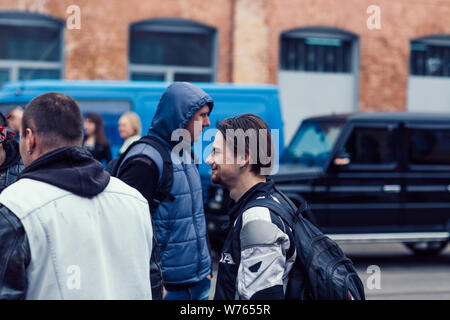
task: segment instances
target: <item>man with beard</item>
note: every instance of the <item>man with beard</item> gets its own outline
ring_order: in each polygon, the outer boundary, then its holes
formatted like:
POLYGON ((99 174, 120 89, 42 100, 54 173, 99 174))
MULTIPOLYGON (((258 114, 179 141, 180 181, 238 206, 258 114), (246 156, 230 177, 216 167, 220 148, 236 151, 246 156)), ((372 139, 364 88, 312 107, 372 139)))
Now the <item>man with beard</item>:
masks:
POLYGON ((256 205, 257 200, 266 197, 288 206, 284 199, 274 188, 274 183, 267 177, 273 164, 273 145, 268 126, 264 120, 254 114, 247 114, 236 117, 226 119, 218 124, 218 132, 214 140, 212 153, 206 161, 212 168, 211 182, 225 186, 235 203, 229 212, 230 222, 229 232, 224 244, 219 265, 215 294, 215 299, 222 300, 257 300, 268 299, 272 300, 285 298, 288 276, 296 257, 296 253, 292 232, 282 219, 268 208, 256 205))

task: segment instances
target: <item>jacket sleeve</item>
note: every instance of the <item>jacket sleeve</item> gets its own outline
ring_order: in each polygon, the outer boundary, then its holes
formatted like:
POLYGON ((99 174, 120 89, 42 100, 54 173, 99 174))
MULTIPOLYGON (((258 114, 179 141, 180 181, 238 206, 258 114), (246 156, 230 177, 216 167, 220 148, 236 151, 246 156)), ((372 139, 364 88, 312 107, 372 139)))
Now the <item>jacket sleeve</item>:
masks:
POLYGON ((134 188, 138 190, 150 204, 158 185, 159 174, 158 169, 154 162, 146 157, 138 157, 129 160, 120 171, 119 179, 134 188))
POLYGON ((31 260, 31 253, 27 237, 23 226, 17 216, 7 208, 0 204, 0 299, 25 299, 28 285, 27 276, 27 268, 31 260))
MULTIPOLYGON (((150 204, 157 187, 159 175, 157 166, 151 160, 146 157, 138 157, 128 161, 120 172, 119 178, 124 182, 136 189, 143 195, 150 204)), ((163 296, 163 283, 161 259, 155 229, 153 228, 152 254, 150 264, 150 274, 152 290, 152 300, 162 300, 163 296)))
POLYGON ((284 299, 284 281, 286 277, 287 252, 290 247, 290 243, 288 235, 280 230, 277 225, 271 221, 271 215, 269 209, 262 207, 253 207, 243 213, 242 228, 240 233, 241 257, 237 279, 238 279, 237 290, 240 299, 249 300, 279 300, 284 299))

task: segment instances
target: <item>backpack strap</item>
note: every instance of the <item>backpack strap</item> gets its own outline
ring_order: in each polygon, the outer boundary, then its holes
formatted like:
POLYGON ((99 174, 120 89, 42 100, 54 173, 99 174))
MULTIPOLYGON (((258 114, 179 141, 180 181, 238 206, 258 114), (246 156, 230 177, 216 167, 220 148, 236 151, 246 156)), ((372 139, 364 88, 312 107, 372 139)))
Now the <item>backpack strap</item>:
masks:
POLYGON ((295 215, 293 210, 296 206, 287 208, 280 203, 274 196, 270 194, 266 194, 258 197, 247 205, 242 212, 245 212, 246 210, 256 206, 265 207, 274 212, 278 216, 292 229, 295 223, 295 215))
POLYGON ((167 197, 171 201, 175 200, 175 197, 170 193, 173 182, 173 167, 169 151, 167 149, 158 138, 148 135, 143 137, 129 146, 119 159, 115 171, 115 176, 119 176, 121 170, 127 162, 133 159, 133 158, 145 156, 154 162, 158 169, 159 176, 158 179, 158 186, 150 205, 152 212, 155 212, 160 203, 164 201, 167 197))
POLYGON ((300 204, 298 208, 295 205, 291 200, 274 185, 274 189, 291 207, 294 211, 296 217, 301 217, 306 219, 310 222, 316 227, 318 227, 318 226, 317 222, 310 209, 307 202, 300 196, 301 203, 300 204))
POLYGON ((295 223, 302 219, 304 219, 303 214, 308 208, 307 201, 302 202, 298 208, 295 205, 291 200, 274 185, 274 189, 275 193, 273 194, 268 193, 264 195, 258 197, 249 203, 242 211, 243 212, 250 208, 255 206, 259 206, 266 207, 272 211, 277 215, 293 230, 294 230, 295 223), (280 202, 275 196, 275 195, 279 196, 283 199, 285 203, 280 202))
POLYGON ((158 177, 158 182, 160 182, 163 176, 162 171, 163 173, 164 162, 161 155, 155 147, 149 144, 148 144, 142 142, 137 144, 132 148, 128 151, 126 155, 121 162, 117 170, 117 175, 119 175, 122 169, 128 161, 136 157, 145 156, 149 158, 154 162, 158 169, 159 176, 158 177))

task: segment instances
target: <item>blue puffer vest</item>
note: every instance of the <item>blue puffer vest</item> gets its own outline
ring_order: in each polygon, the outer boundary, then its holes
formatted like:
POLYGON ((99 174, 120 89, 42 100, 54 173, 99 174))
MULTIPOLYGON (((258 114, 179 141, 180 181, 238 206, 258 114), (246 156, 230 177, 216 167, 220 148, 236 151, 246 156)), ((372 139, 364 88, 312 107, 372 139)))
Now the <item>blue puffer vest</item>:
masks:
MULTIPOLYGON (((173 161, 173 182, 171 193, 174 197, 173 201, 167 199, 160 204, 156 212, 152 215, 161 256, 164 283, 171 285, 193 283, 203 280, 211 271, 211 259, 206 234, 207 230, 203 205, 201 181, 196 165, 192 162, 173 161)), ((148 134, 159 137, 167 146, 170 151, 177 142, 170 142, 172 132, 177 129, 184 128, 197 111, 206 104, 212 109, 213 103, 211 98, 201 89, 191 84, 175 82, 164 93, 159 103, 148 134)))

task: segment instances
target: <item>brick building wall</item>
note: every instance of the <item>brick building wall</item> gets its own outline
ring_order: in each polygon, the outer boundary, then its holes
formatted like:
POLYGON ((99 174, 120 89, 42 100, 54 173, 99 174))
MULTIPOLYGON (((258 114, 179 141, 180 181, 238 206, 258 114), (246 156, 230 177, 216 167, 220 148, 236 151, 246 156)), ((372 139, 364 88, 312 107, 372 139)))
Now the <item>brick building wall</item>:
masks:
POLYGON ((65 20, 68 15, 66 10, 73 3, 81 8, 81 30, 66 30, 64 50, 65 56, 65 79, 101 79, 122 80, 128 78, 128 34, 130 23, 158 17, 176 17, 193 20, 217 28, 217 61, 216 80, 220 82, 263 83, 276 83, 279 65, 279 43, 281 33, 294 28, 313 26, 335 27, 357 34, 360 38, 359 106, 362 111, 381 110, 404 110, 406 102, 409 67, 410 39, 433 34, 450 34, 450 0, 221 0, 126 0, 0 0, 0 10, 26 10, 42 13, 65 20), (381 30, 369 30, 366 23, 369 15, 366 11, 371 4, 381 8, 381 30))
MULTIPOLYGON (((295 28, 311 26, 327 26, 339 28, 360 35, 360 58, 359 105, 361 111, 388 110, 403 110, 406 104, 407 82, 409 71, 409 59, 410 41, 415 38, 433 34, 450 34, 450 1, 446 0, 297 0, 255 0, 266 7, 264 13, 269 40, 263 40, 269 50, 266 56, 267 61, 246 59, 257 64, 253 69, 261 70, 261 77, 254 75, 253 81, 266 81, 270 83, 276 83, 279 63, 279 39, 282 32, 295 28), (378 5, 381 10, 381 29, 368 30, 367 21, 370 16, 366 11, 370 5, 378 5)), ((236 50, 241 46, 248 46, 248 43, 234 43, 236 50)), ((247 3, 252 0, 236 0, 240 2, 247 3)), ((234 81, 240 81, 240 77, 234 77, 234 81)), ((241 31, 235 30, 236 34, 241 31)))
POLYGON ((70 5, 78 5, 81 11, 81 29, 65 30, 65 79, 90 79, 123 80, 127 79, 129 25, 136 22, 153 18, 168 17, 174 17, 192 20, 208 25, 217 29, 218 40, 217 61, 218 59, 217 81, 226 82, 231 81, 229 71, 231 23, 231 1, 221 0, 143 0, 4 0, 0 0, 0 10, 26 10, 46 14, 64 20, 70 15, 66 11, 70 5))

